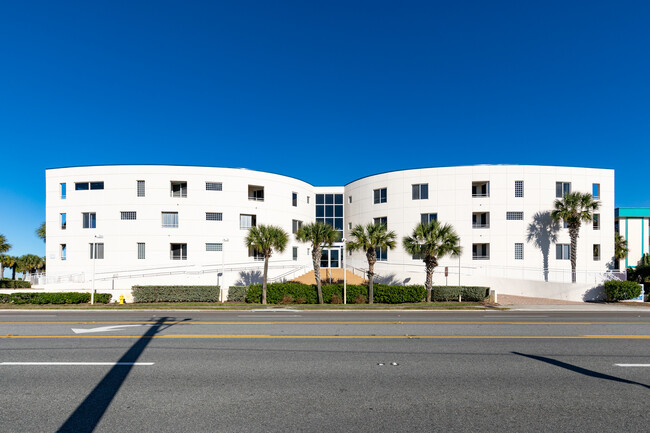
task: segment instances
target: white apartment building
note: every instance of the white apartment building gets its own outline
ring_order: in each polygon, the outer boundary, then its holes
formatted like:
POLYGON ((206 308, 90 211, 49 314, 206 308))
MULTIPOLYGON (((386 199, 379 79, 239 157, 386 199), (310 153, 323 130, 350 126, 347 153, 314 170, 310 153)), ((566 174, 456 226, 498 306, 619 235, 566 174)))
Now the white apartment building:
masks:
MULTIPOLYGON (((364 177, 344 186, 318 187, 287 176, 242 169, 205 167, 148 165, 115 165, 50 169, 46 171, 47 277, 43 280, 47 288, 128 289, 135 284, 206 284, 239 285, 260 281, 262 265, 258 256, 243 245, 249 226, 269 223, 283 227, 291 235, 300 225, 318 220, 331 224, 345 238, 353 225, 379 221, 398 234, 398 248, 380 252, 376 272, 380 281, 402 284, 421 284, 424 280, 424 265, 404 252, 400 240, 411 233, 417 222, 433 219, 453 225, 461 238, 462 255, 441 260, 434 277, 434 284, 488 285, 502 293, 570 299, 587 299, 613 266, 614 210, 614 170, 569 167, 490 165, 403 170, 364 177), (594 223, 583 225, 578 243, 578 284, 571 285, 568 230, 552 224, 549 216, 554 200, 569 191, 591 192, 602 202, 594 223)), ((270 280, 288 280, 312 270, 310 248, 291 237, 286 251, 274 254, 270 263, 270 280)), ((343 266, 344 245, 341 241, 325 252, 321 266, 336 268, 343 266)), ((359 274, 368 267, 363 252, 346 255, 347 268, 359 274)))
POLYGON ((650 254, 650 208, 628 208, 615 208, 615 230, 627 241, 628 253, 626 257, 616 263, 618 269, 625 269, 629 267, 636 267, 639 261, 644 254, 650 254))

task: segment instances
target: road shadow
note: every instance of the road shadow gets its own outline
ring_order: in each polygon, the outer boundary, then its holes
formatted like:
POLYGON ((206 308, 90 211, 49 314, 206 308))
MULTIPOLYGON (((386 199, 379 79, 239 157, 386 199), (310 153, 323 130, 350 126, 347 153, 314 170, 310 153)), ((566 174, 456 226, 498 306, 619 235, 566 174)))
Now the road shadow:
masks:
POLYGON ((558 237, 558 233, 560 229, 559 223, 553 220, 550 212, 538 212, 534 215, 532 220, 527 229, 527 242, 532 242, 537 248, 541 250, 543 258, 543 273, 544 281, 548 281, 549 275, 549 258, 551 245, 556 244, 558 237))
POLYGON ((550 358, 516 352, 510 352, 516 355, 525 357, 559 367, 587 376, 605 380, 640 386, 650 390, 650 386, 642 383, 629 380, 601 373, 580 367, 567 363, 550 358))
POLYGON ((65 432, 86 433, 92 432, 96 427, 133 367, 133 363, 137 361, 155 335, 179 322, 192 320, 188 318, 178 320, 170 317, 162 317, 155 320, 147 331, 117 362, 69 417, 57 431, 61 433, 65 432))

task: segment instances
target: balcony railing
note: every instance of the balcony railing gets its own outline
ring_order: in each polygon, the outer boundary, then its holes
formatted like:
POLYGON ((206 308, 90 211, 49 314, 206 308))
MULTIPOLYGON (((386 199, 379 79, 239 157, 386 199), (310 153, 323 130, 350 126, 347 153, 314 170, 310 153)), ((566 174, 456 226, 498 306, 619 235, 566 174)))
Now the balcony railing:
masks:
POLYGON ((472 226, 472 228, 489 228, 490 226, 490 224, 488 223, 473 223, 472 226))
POLYGON ((473 254, 472 259, 475 260, 489 260, 489 255, 481 255, 473 254))
POLYGON ((489 197, 489 193, 485 192, 487 193, 474 193, 473 192, 472 197, 489 197))
POLYGON ((258 197, 249 195, 248 198, 248 200, 255 201, 264 201, 264 197, 258 197))

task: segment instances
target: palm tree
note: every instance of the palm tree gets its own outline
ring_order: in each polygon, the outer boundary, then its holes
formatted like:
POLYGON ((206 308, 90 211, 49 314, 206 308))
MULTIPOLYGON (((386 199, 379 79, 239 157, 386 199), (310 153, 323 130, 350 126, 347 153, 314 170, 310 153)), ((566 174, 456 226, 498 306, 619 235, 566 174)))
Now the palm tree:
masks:
POLYGON ((331 225, 321 222, 316 222, 301 226, 295 236, 298 241, 303 242, 311 242, 312 257, 319 303, 323 304, 323 298, 321 284, 320 264, 323 246, 331 247, 332 244, 338 240, 338 233, 331 225))
POLYGON ((10 267, 11 263, 11 256, 0 254, 0 279, 1 281, 4 277, 4 273, 5 267, 10 267))
POLYGON ((8 251, 12 248, 12 245, 8 243, 7 242, 6 238, 4 235, 0 234, 0 253, 4 253, 8 251))
POLYGON ((17 265, 18 271, 23 273, 23 280, 25 280, 28 274, 32 274, 43 265, 42 258, 36 255, 31 254, 27 254, 20 257, 17 261, 17 265))
POLYGON ((459 243, 460 239, 452 225, 448 224, 441 225, 436 219, 429 222, 422 222, 415 227, 411 236, 403 237, 403 246, 406 251, 416 257, 420 257, 425 262, 426 278, 425 285, 427 292, 427 302, 431 302, 432 282, 433 273, 436 266, 438 266, 438 260, 448 254, 457 255, 461 255, 462 249, 459 243))
POLYGON ((4 279, 4 270, 5 266, 9 267, 10 260, 9 257, 3 254, 11 249, 12 245, 7 242, 6 237, 2 234, 0 234, 0 280, 4 279))
POLYGON ((618 233, 615 233, 615 252, 614 257, 616 260, 620 260, 625 259, 629 251, 627 244, 627 240, 623 236, 618 233))
POLYGON ((244 241, 247 247, 252 248, 264 255, 264 267, 262 291, 262 304, 267 304, 267 289, 268 267, 269 260, 274 250, 280 252, 284 251, 288 242, 288 234, 280 227, 269 225, 260 225, 251 227, 244 241))
POLYGON ((46 240, 46 223, 44 222, 38 227, 39 228, 35 231, 37 236, 45 242, 46 240))
POLYGON ((369 291, 368 296, 369 305, 373 303, 374 293, 373 287, 374 273, 374 266, 377 260, 377 249, 393 249, 396 245, 395 239, 397 235, 394 231, 388 231, 386 224, 376 223, 370 223, 365 226, 361 225, 356 225, 349 234, 353 238, 347 245, 350 251, 361 250, 365 252, 369 267, 368 274, 369 291))
POLYGON ((570 241, 570 256, 572 272, 572 282, 576 284, 576 271, 577 241, 582 222, 591 222, 593 219, 593 212, 599 209, 600 202, 594 200, 592 195, 588 193, 574 192, 563 195, 565 196, 561 199, 556 199, 554 203, 554 209, 551 214, 554 221, 564 221, 569 229, 570 241))

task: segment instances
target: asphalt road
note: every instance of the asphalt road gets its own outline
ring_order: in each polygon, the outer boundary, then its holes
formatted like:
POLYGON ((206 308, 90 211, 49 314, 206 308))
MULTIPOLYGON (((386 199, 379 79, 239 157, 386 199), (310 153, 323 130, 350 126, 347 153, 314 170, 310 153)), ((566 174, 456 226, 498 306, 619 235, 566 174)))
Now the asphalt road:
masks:
POLYGON ((302 311, 174 312, 21 312, 0 311, 0 431, 7 432, 152 432, 185 431, 191 432, 382 431, 484 431, 489 432, 566 431, 648 431, 650 418, 650 312, 573 313, 485 311, 467 312, 306 312, 302 311))

